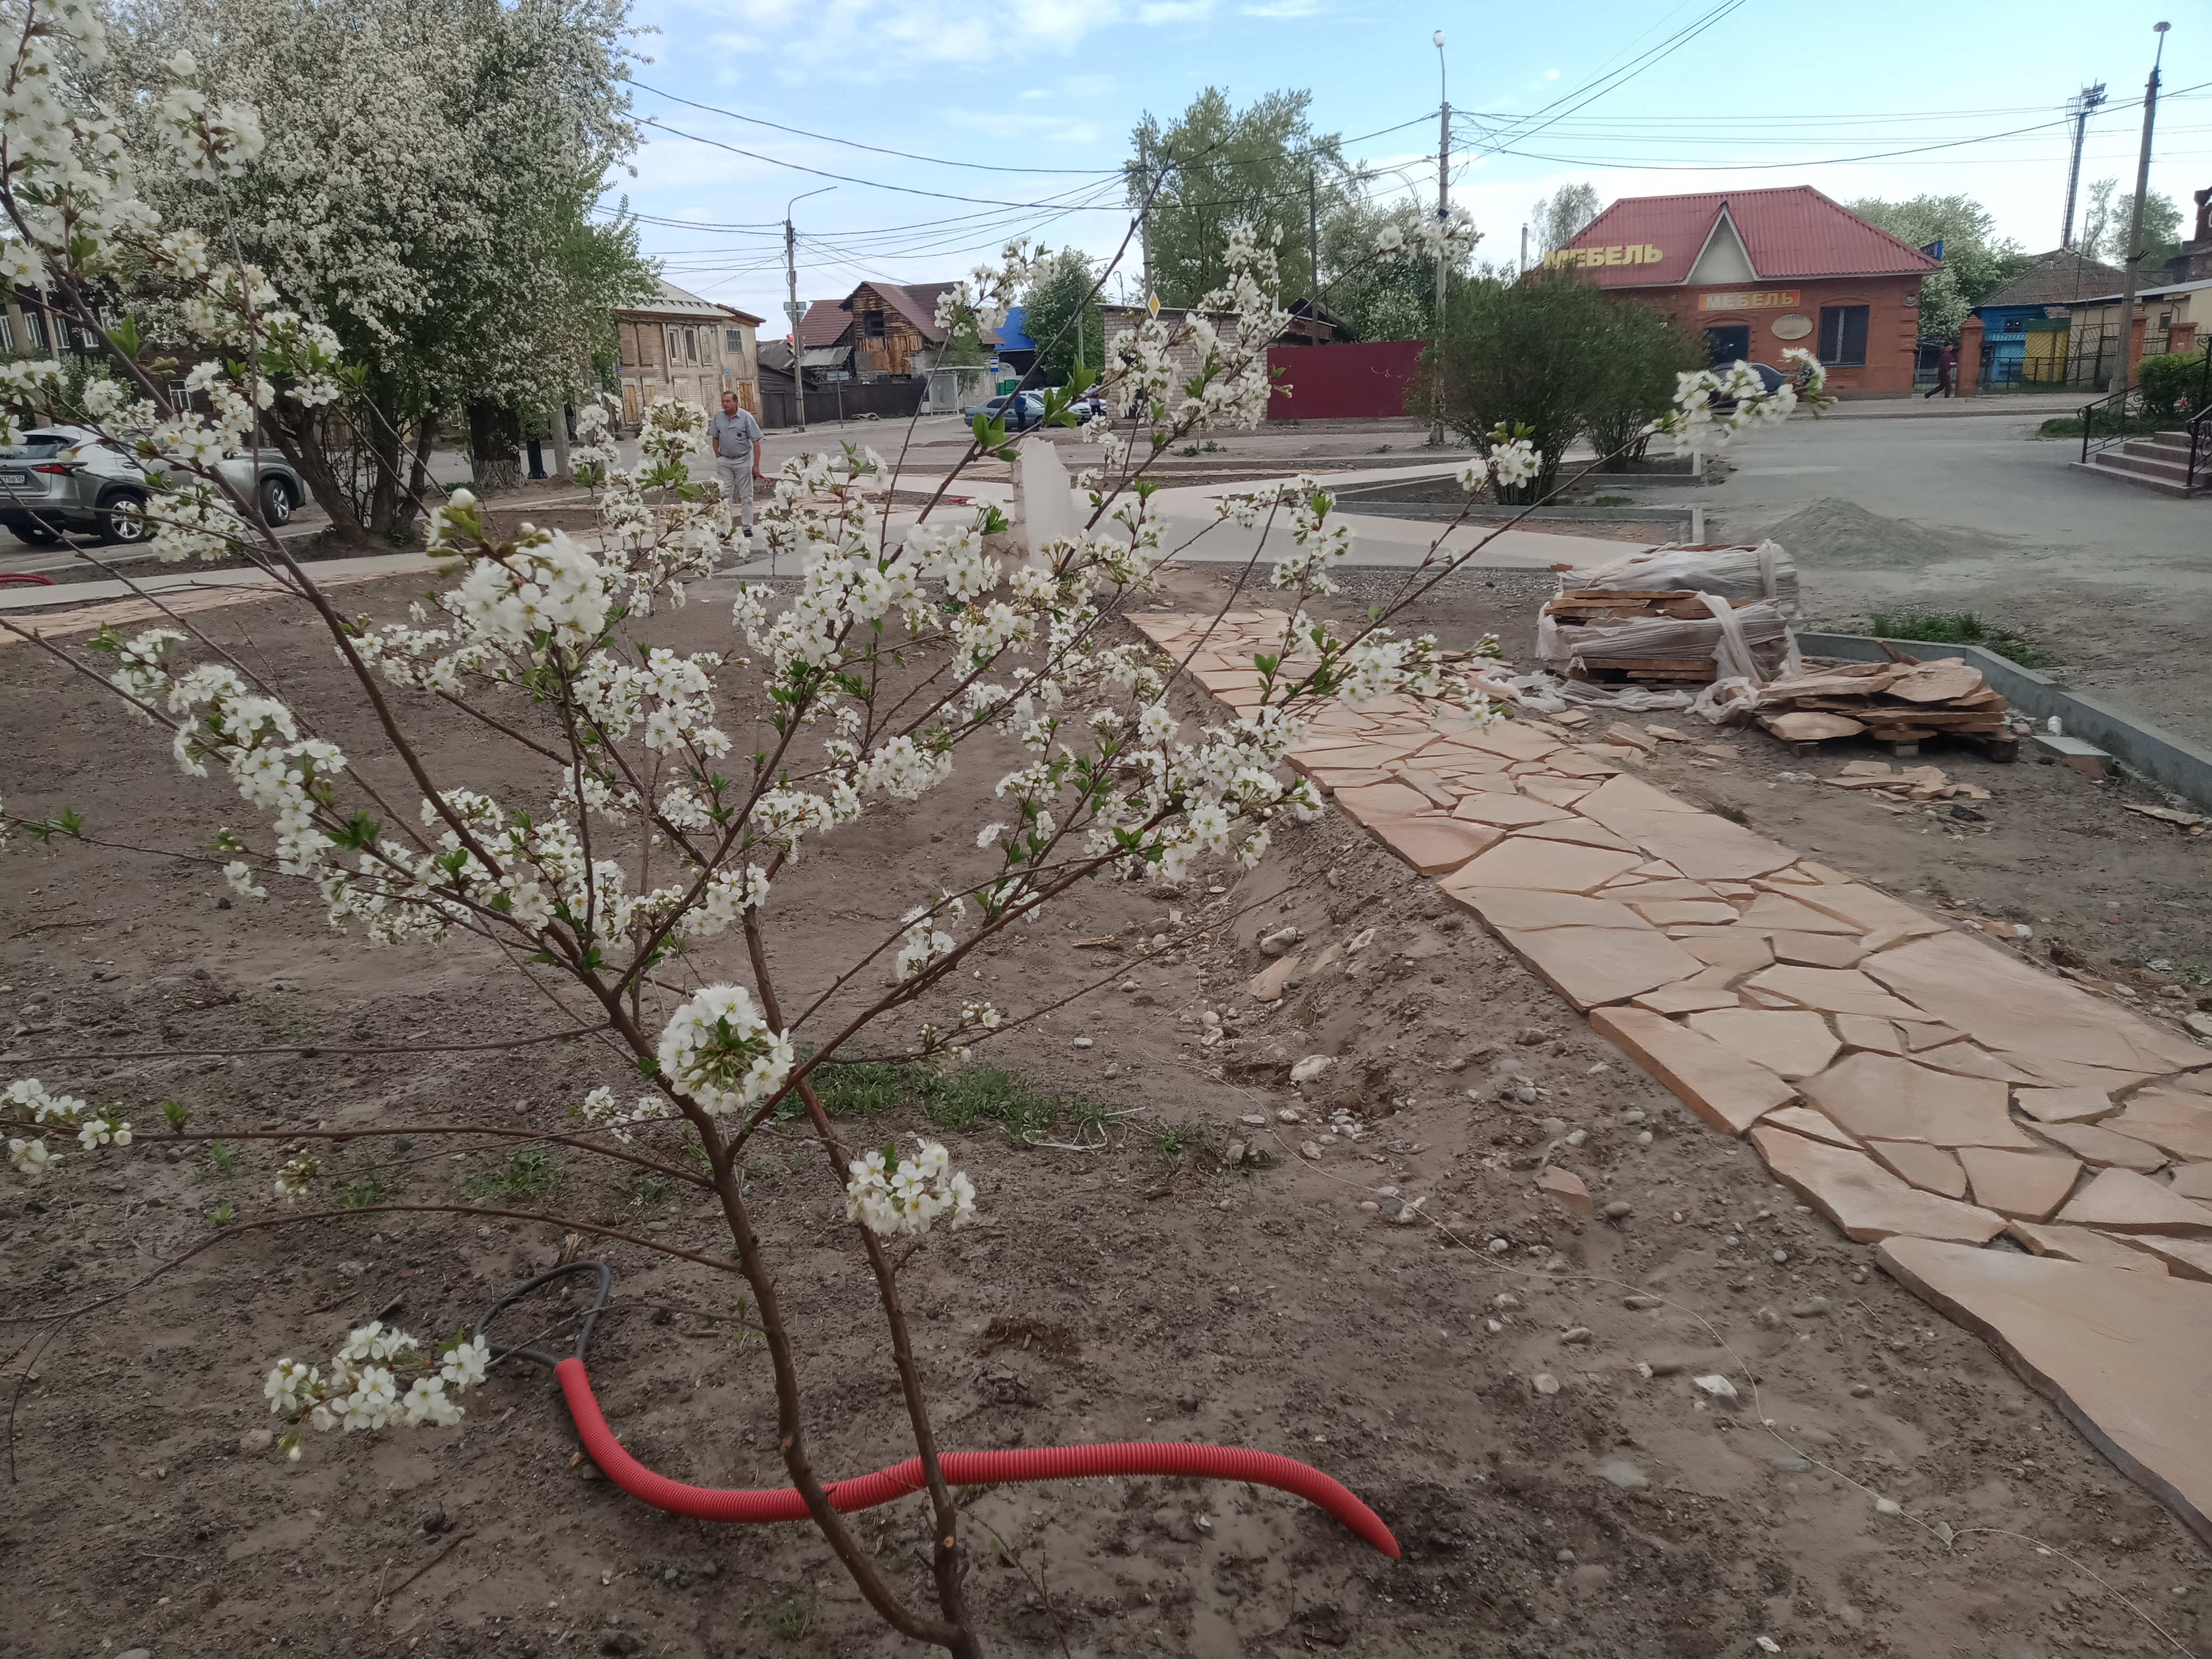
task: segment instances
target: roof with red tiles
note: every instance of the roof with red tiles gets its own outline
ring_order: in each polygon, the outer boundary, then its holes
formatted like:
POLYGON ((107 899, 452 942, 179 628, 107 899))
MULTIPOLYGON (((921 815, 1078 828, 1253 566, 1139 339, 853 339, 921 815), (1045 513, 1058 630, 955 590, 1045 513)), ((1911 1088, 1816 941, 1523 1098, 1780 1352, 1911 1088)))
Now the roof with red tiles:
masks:
POLYGON ((1799 186, 1622 199, 1613 204, 1567 245, 1571 249, 1634 252, 1634 256, 1578 267, 1602 287, 1643 287, 1685 283, 1724 213, 1741 238, 1757 279, 1920 273, 1937 269, 1938 261, 1856 216, 1815 188, 1799 186))
POLYGON ((842 342, 853 320, 843 301, 837 300, 817 300, 811 302, 801 320, 800 331, 802 344, 810 349, 833 346, 842 342))

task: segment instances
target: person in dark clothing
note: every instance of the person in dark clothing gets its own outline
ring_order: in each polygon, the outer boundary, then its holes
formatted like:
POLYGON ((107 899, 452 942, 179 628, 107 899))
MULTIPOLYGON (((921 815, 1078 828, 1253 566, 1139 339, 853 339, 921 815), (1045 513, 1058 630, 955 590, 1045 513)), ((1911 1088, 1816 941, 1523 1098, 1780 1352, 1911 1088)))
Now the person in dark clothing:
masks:
POLYGON ((1956 346, 1946 345, 1939 351, 1936 384, 1925 397, 1931 398, 1939 395, 1948 398, 1954 396, 1958 359, 1956 346))

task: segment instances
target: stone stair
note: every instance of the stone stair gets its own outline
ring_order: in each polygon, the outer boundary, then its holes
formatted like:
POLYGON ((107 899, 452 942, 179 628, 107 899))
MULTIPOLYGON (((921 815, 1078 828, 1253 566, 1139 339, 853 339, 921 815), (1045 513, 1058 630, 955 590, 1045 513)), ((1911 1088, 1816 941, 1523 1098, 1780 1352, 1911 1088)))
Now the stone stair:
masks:
POLYGON ((2200 460, 2195 488, 2187 484, 2190 436, 2186 431, 2161 432, 2094 453, 2087 463, 2076 461, 2070 465, 2104 476, 2115 476, 2167 495, 2184 498, 2212 493, 2212 455, 2200 460))

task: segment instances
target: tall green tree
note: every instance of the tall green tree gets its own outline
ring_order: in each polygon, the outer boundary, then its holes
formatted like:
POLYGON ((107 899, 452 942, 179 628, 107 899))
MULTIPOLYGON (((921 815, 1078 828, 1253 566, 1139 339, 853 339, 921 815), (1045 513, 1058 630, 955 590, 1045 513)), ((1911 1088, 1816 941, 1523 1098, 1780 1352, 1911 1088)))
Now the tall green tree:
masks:
POLYGON ((2118 177, 2095 180, 2087 188, 2087 206, 2079 244, 2083 253, 2116 265, 2125 265, 2132 253, 2141 255, 2140 277, 2151 276, 2179 250, 2183 238, 2184 214, 2172 198, 2150 191, 2145 198, 2143 232, 2140 250, 2128 247, 2133 210, 2133 197, 2120 192, 2118 177))
POLYGON ((1535 202, 1530 209, 1531 259, 1553 252, 1563 247, 1598 216, 1601 206, 1596 190, 1587 183, 1564 185, 1554 192, 1535 202))
POLYGON ((1305 297, 1316 288, 1308 230, 1310 204, 1325 219, 1346 209, 1358 198, 1359 174, 1343 161, 1339 135, 1314 133, 1308 116, 1312 95, 1306 90, 1274 91, 1237 110, 1223 90, 1209 86, 1178 116, 1164 125, 1148 111, 1131 134, 1134 155, 1126 165, 1131 204, 1143 202, 1164 168, 1166 175, 1153 199, 1149 227, 1154 287, 1164 305, 1187 306, 1226 278, 1222 253, 1230 227, 1245 221, 1282 231, 1278 253, 1285 296, 1305 297))
POLYGON ((264 269, 286 305, 331 326, 362 378, 352 398, 331 410, 272 418, 271 433, 343 536, 397 535, 409 519, 408 481, 443 424, 462 416, 480 441, 512 442, 518 412, 556 409, 592 380, 617 307, 650 297, 656 281, 624 220, 600 213, 601 179, 636 148, 627 87, 628 0, 129 0, 106 72, 108 101, 149 125, 161 61, 185 48, 224 87, 258 108, 268 145, 259 161, 238 177, 211 183, 186 171, 172 146, 143 134, 141 191, 169 219, 221 225, 224 249, 264 269))
POLYGON ((1104 355, 1104 325, 1101 307, 1091 292, 1097 276, 1091 259, 1072 248, 1059 252, 1022 295, 1024 331, 1036 344, 1038 355, 1034 383, 1050 387, 1066 384, 1072 364, 1080 356, 1094 371, 1101 366, 1104 355), (1078 307, 1083 308, 1080 324, 1076 321, 1078 307))
POLYGON ((1863 198, 1844 204, 1849 210, 1912 246, 1923 246, 1941 240, 1945 246, 1939 269, 1923 279, 1919 314, 1919 339, 1927 342, 1955 342, 1966 315, 1990 294, 2028 267, 2033 258, 2014 240, 1996 236, 1992 215, 1976 199, 1962 194, 1924 195, 1898 202, 1863 198))

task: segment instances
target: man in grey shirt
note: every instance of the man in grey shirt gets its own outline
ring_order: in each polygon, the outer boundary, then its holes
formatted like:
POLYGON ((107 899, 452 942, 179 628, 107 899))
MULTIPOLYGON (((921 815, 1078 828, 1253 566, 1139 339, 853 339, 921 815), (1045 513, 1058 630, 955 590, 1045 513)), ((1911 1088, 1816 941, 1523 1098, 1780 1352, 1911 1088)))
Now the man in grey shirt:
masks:
POLYGON ((751 538, 755 480, 765 480, 759 464, 759 447, 765 436, 753 416, 741 409, 734 392, 723 392, 720 410, 710 419, 708 429, 715 460, 715 469, 725 501, 740 504, 742 526, 746 538, 751 538))

